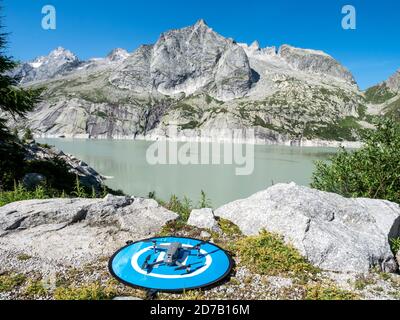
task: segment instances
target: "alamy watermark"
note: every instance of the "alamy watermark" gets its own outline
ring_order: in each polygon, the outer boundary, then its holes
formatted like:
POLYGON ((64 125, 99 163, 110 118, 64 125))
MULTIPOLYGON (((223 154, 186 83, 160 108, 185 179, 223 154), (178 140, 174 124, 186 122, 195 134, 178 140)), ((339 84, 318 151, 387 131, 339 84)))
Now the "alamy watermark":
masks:
POLYGON ((168 137, 174 137, 171 139, 164 138, 153 143, 149 146, 146 152, 146 160, 151 165, 155 165, 159 164, 164 165, 168 164, 171 165, 217 165, 221 164, 228 165, 235 165, 235 175, 251 175, 254 170, 254 130, 250 129, 244 130, 219 130, 201 131, 200 136, 191 141, 182 142, 182 138, 178 137, 176 128, 169 128, 167 134, 168 137))
POLYGON ((52 5, 46 5, 42 7, 42 11, 41 11, 44 16, 42 18, 41 25, 44 30, 55 30, 57 26, 56 12, 56 8, 52 5))
POLYGON ((356 15, 356 9, 354 6, 350 5, 346 5, 342 7, 342 14, 346 15, 342 18, 342 28, 345 30, 355 30, 357 26, 356 27, 357 22, 356 15))

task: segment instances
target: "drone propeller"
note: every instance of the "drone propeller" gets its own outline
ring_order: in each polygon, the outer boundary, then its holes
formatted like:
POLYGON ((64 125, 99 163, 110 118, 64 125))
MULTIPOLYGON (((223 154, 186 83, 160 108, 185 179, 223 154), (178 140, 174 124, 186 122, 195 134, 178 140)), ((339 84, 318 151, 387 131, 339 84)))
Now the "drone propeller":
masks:
POLYGON ((187 264, 189 265, 182 265, 174 269, 176 270, 174 271, 183 270, 185 269, 189 274, 190 272, 190 271, 192 264, 187 264))
POLYGON ((200 249, 202 245, 207 243, 207 241, 203 241, 205 240, 202 241, 198 243, 190 249, 195 250, 197 250, 197 256, 201 255, 200 254, 200 249))
POLYGON ((145 259, 144 263, 142 265, 142 269, 147 269, 149 265, 149 263, 148 263, 151 257, 151 253, 150 255, 148 255, 145 259))
POLYGON ((200 242, 195 245, 194 248, 198 248, 203 245, 207 243, 208 242, 204 240, 200 242))

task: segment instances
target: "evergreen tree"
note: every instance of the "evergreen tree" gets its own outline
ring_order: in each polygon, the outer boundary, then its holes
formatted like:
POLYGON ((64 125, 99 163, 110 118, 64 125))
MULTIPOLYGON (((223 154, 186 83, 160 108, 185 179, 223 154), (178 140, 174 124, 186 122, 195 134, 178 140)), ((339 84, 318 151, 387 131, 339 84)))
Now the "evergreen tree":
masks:
MULTIPOLYGON (((34 106, 39 100, 41 90, 35 89, 24 89, 17 86, 19 80, 15 77, 11 76, 11 71, 16 67, 17 63, 5 53, 7 44, 7 34, 3 32, 3 28, 0 20, 0 190, 7 190, 11 189, 14 183, 20 180, 23 174, 24 158, 24 150, 23 145, 19 142, 17 137, 11 132, 7 126, 7 118, 24 117, 27 112, 33 110, 34 106)), ((2 9, 0 6, 0 13, 2 9)))
MULTIPOLYGON (((24 89, 17 87, 18 79, 14 77, 10 76, 11 71, 15 68, 17 64, 11 57, 7 56, 5 52, 7 44, 6 38, 7 34, 2 31, 3 27, 0 20, 0 109, 2 114, 7 114, 13 118, 22 117, 29 111, 33 110, 36 103, 39 102, 39 97, 42 90, 34 89, 24 89)), ((0 141, 4 142, 12 138, 12 135, 6 126, 6 120, 3 115, 0 119, 0 141)))

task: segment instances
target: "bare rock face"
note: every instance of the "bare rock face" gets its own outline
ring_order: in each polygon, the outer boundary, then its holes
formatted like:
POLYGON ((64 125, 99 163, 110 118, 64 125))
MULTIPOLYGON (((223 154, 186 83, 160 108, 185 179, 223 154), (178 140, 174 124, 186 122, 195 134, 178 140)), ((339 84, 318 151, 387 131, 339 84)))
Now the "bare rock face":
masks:
POLYGON ((150 72, 150 66, 152 57, 153 45, 143 45, 136 50, 130 57, 126 59, 122 65, 114 71, 112 73, 108 81, 113 85, 121 89, 125 89, 132 90, 138 92, 145 90, 151 91, 152 87, 152 84, 150 72))
POLYGON ((376 266, 387 272, 394 272, 399 268, 391 251, 388 239, 398 237, 400 233, 400 206, 389 201, 366 199, 348 199, 336 194, 324 192, 292 184, 277 184, 246 199, 235 201, 221 207, 215 211, 215 215, 229 220, 238 225, 242 232, 247 235, 256 235, 263 229, 283 235, 286 241, 292 243, 311 263, 323 269, 335 271, 366 272, 371 268, 376 266))
POLYGON ((330 75, 344 80, 351 83, 356 83, 351 73, 334 59, 332 57, 321 51, 305 49, 296 48, 288 45, 282 45, 279 50, 279 55, 292 67, 298 70, 317 73, 330 75))
POLYGON ((189 95, 199 90, 205 90, 222 99, 232 99, 244 96, 248 91, 252 82, 252 75, 247 56, 242 48, 232 41, 221 36, 208 27, 202 19, 193 26, 176 30, 172 30, 162 34, 154 46, 142 46, 133 53, 113 74, 110 78, 110 82, 119 88, 133 90, 140 92, 140 90, 155 91, 167 95, 173 95, 183 93, 189 95))
POLYGON ((159 231, 164 224, 177 218, 177 214, 163 208, 154 200, 130 197, 118 197, 109 195, 102 199, 61 199, 31 200, 11 203, 0 208, 0 258, 1 265, 6 267, 9 262, 3 261, 9 255, 17 252, 26 254, 41 261, 40 268, 45 270, 50 269, 55 265, 61 265, 69 267, 77 267, 94 261, 102 257, 108 257, 128 240, 137 240, 143 238, 150 237, 159 231))
POLYGON ((153 49, 153 58, 151 64, 151 77, 155 88, 161 92, 167 94, 183 92, 188 95, 202 88, 215 85, 216 96, 222 99, 230 99, 243 96, 248 92, 251 84, 251 72, 248 59, 243 49, 231 40, 225 38, 216 33, 204 23, 201 19, 193 26, 177 30, 173 30, 162 34, 153 49))

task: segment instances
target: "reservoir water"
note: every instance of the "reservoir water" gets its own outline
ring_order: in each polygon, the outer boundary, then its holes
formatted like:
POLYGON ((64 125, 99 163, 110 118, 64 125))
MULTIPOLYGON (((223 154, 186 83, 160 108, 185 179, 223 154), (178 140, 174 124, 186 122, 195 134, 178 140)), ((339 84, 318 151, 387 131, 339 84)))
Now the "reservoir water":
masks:
POLYGON ((231 201, 247 197, 272 185, 281 182, 295 182, 301 185, 309 185, 314 167, 314 161, 327 159, 338 150, 332 148, 306 147, 308 148, 259 145, 254 146, 254 172, 250 175, 236 175, 237 164, 204 164, 200 165, 192 164, 187 165, 181 164, 149 164, 146 158, 146 151, 152 143, 147 141, 117 140, 53 139, 36 139, 41 143, 47 143, 86 162, 102 175, 111 177, 105 181, 110 188, 123 190, 126 194, 147 197, 150 192, 155 192, 157 198, 166 200, 173 194, 181 198, 186 196, 196 204, 200 197, 200 193, 203 189, 214 208, 231 201))

